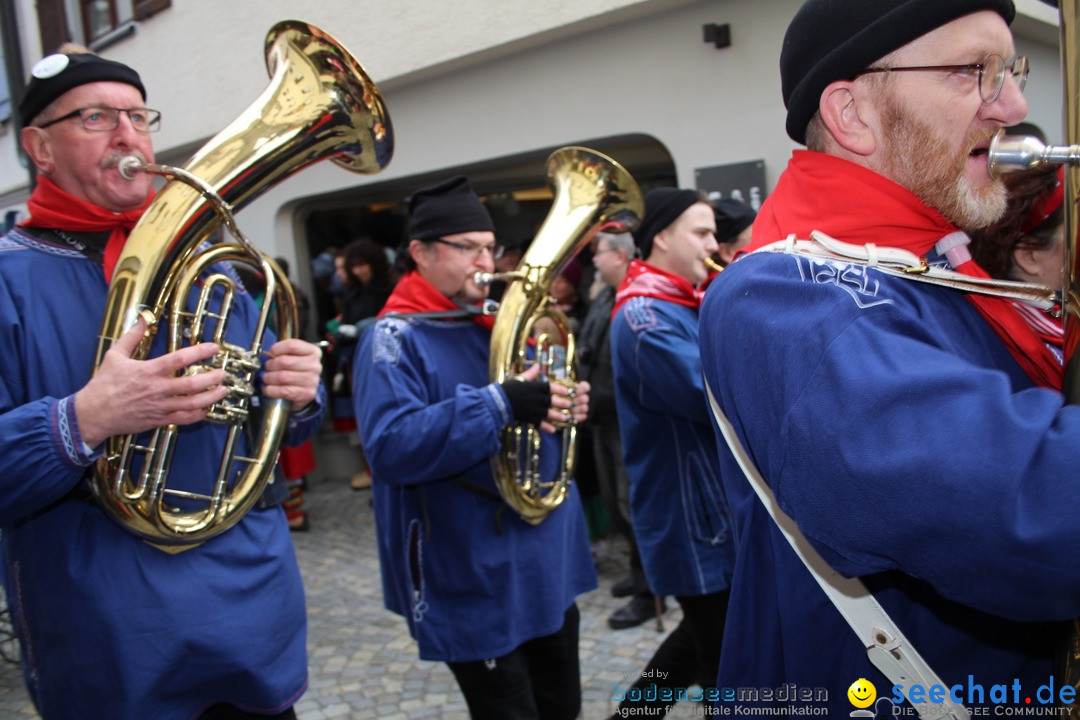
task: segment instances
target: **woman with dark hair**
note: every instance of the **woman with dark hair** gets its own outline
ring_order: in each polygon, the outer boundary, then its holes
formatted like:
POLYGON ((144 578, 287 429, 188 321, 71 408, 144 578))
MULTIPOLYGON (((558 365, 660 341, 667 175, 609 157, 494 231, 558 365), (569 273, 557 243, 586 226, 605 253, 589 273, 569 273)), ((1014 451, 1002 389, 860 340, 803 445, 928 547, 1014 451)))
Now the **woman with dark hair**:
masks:
MULTIPOLYGON (((392 291, 395 283, 385 248, 369 238, 363 237, 349 244, 342 253, 342 273, 344 285, 341 314, 329 323, 328 328, 334 337, 333 364, 335 371, 331 387, 333 396, 332 408, 335 429, 350 433, 350 438, 359 446, 352 396, 352 359, 359 336, 373 322, 392 291)), ((352 488, 358 490, 370 487, 371 481, 370 474, 365 461, 363 470, 352 477, 350 483, 352 488)))
POLYGON ((1004 176, 1009 198, 1006 214, 995 224, 987 228, 968 232, 972 239, 971 251, 976 262, 995 278, 1034 282, 1057 288, 1063 284, 1064 220, 1062 176, 1060 168, 1051 167, 1004 176))
POLYGON ((395 283, 391 274, 390 264, 385 248, 368 238, 362 238, 348 245, 344 251, 345 290, 340 320, 341 324, 355 324, 375 316, 382 308, 393 289, 395 283))
MULTIPOLYGON (((1064 287, 1064 242, 1063 175, 1059 168, 1051 167, 1004 176, 1008 197, 1007 211, 999 221, 990 227, 967 232, 972 239, 970 247, 973 258, 991 277, 1040 284, 1056 290, 1064 287)), ((1018 301, 1013 304, 1030 327, 1055 356, 1063 359, 1064 331, 1061 319, 1027 304, 1018 301)))

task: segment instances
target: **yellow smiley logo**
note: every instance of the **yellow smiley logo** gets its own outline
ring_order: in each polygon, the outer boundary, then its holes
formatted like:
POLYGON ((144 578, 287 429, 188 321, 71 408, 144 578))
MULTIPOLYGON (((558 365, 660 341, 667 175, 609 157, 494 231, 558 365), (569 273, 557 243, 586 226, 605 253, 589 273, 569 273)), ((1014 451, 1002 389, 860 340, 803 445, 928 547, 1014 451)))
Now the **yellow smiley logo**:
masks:
POLYGON ((852 705, 858 708, 867 708, 875 701, 876 695, 876 687, 864 678, 860 678, 849 687, 847 693, 848 698, 852 705))

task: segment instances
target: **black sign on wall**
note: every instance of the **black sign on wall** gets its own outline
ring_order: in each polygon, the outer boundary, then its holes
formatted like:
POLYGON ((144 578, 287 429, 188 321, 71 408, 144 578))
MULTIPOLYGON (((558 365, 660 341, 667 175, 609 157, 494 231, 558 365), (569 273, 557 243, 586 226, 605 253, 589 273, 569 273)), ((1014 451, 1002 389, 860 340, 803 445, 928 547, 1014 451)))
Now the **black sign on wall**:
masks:
POLYGON ((695 169, 696 188, 701 192, 706 194, 711 202, 724 198, 732 198, 749 204, 757 212, 766 195, 765 184, 765 168, 763 160, 695 169))

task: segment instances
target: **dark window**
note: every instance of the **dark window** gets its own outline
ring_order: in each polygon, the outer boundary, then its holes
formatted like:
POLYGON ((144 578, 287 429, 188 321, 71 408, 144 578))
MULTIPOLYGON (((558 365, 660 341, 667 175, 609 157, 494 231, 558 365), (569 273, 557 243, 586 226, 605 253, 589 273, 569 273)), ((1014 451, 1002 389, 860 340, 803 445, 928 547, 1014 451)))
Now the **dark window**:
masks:
POLYGON ((106 35, 117 27, 117 17, 116 0, 82 0, 82 13, 86 39, 88 44, 106 35))

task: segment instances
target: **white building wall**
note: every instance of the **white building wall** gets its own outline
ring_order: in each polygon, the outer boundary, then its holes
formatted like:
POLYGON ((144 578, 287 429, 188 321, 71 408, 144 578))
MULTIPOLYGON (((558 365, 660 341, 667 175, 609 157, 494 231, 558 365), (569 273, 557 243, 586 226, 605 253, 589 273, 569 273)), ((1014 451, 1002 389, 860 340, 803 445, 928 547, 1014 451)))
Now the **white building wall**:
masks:
MULTIPOLYGON (((192 150, 246 109, 268 83, 261 49, 267 29, 278 19, 295 18, 311 22, 337 38, 355 54, 382 90, 395 128, 396 150, 390 169, 375 177, 356 176, 323 162, 274 188, 241 212, 241 226, 265 251, 294 259, 292 214, 298 201, 322 194, 547 147, 626 133, 644 133, 658 139, 673 156, 679 185, 693 187, 695 168, 763 159, 770 188, 795 146, 786 136, 777 65, 783 32, 800 0, 457 0, 454 4, 419 0, 173 0, 172 7, 138 25, 136 34, 102 53, 138 68, 149 91, 148 105, 164 111, 163 130, 154 138, 159 155, 192 150), (730 23, 732 47, 719 50, 702 40, 704 23, 730 23)), ((1053 28, 1027 16, 1018 28, 1035 27, 1017 40, 1019 49, 1031 56, 1034 69, 1028 92, 1032 117, 1053 139, 1060 136, 1060 77, 1053 28)), ((15 164, 14 133, 0 133, 0 195, 26 186, 26 172, 15 164)), ((36 30, 25 32, 35 0, 19 0, 27 69, 40 57, 36 30)))

